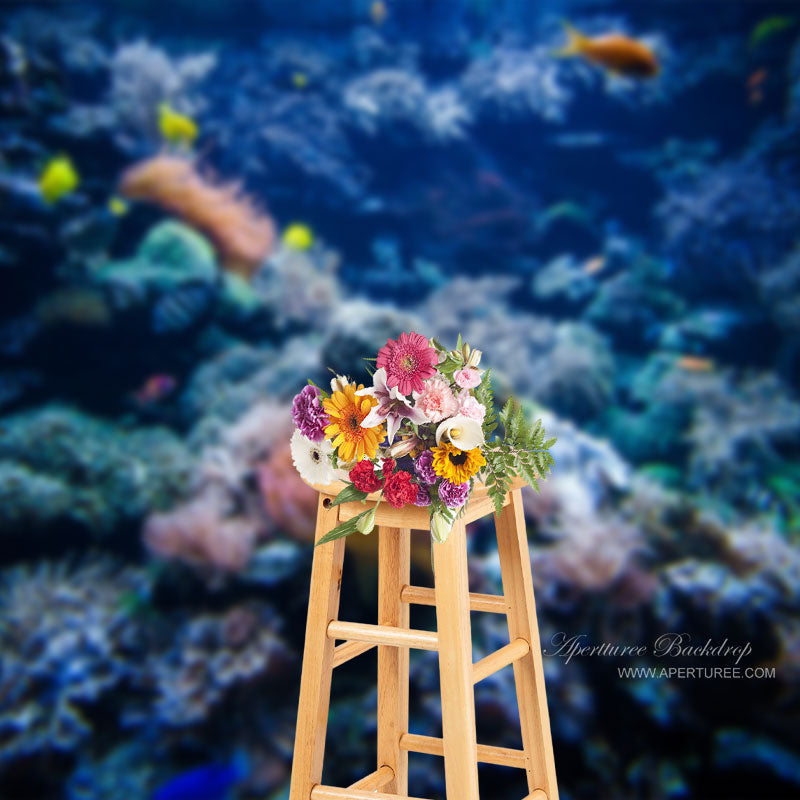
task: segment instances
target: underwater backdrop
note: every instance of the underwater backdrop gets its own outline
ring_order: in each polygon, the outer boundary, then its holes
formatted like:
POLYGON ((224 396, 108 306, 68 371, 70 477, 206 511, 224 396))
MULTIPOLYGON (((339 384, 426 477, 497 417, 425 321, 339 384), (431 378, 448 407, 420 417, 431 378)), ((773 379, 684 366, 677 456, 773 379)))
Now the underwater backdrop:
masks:
MULTIPOLYGON (((4 2, 0 9, 0 793, 5 800, 278 800, 287 797, 317 498, 294 471, 288 447, 291 400, 307 379, 366 375, 363 359, 401 331, 415 330, 453 344, 459 333, 484 352, 500 400, 513 391, 558 439, 552 476, 525 500, 543 646, 574 636, 585 644, 645 645, 636 655, 548 653, 546 679, 561 800, 800 798, 800 6, 797 2, 558 0, 100 0, 92 2, 4 2), (653 643, 672 632, 706 651, 661 655, 653 643), (741 669, 741 673, 661 674, 663 667, 741 669)), ((336 671, 326 757, 326 783, 345 786, 375 768, 374 651, 336 671)), ((479 742, 519 747, 513 676, 505 669, 477 687, 479 742)), ((375 620, 376 537, 352 537, 345 565, 342 617, 375 620)), ((438 736, 440 715, 436 656, 412 653, 411 730, 438 736)), ((491 526, 471 533, 471 584, 476 591, 499 592, 499 569, 491 526)), ((480 776, 486 800, 517 800, 525 795, 524 772, 484 765, 480 776)), ((411 756, 410 794, 441 799, 443 767, 435 756, 411 756)), ((492 614, 472 617, 476 658, 503 644, 508 630, 492 614)), ((413 553, 414 583, 431 585, 429 551, 425 544, 413 553)), ((420 608, 416 628, 435 622, 420 608)))

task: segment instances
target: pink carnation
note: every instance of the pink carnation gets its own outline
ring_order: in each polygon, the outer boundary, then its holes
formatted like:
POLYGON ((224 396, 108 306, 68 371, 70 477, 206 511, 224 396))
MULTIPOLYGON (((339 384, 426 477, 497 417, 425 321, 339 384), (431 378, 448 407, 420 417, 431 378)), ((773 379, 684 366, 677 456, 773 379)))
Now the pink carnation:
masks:
POLYGON ((486 407, 478 401, 475 397, 470 394, 468 390, 461 391, 457 397, 458 407, 458 413, 468 418, 473 419, 482 424, 486 414, 486 407))
POLYGON ((448 381, 438 376, 426 381, 423 389, 417 398, 415 408, 421 409, 430 422, 439 422, 456 414, 458 410, 458 404, 456 398, 451 389, 448 381))
POLYGON ((463 369, 457 370, 454 374, 455 383, 460 387, 464 389, 470 389, 479 385, 481 381, 480 373, 477 369, 469 367, 463 369))

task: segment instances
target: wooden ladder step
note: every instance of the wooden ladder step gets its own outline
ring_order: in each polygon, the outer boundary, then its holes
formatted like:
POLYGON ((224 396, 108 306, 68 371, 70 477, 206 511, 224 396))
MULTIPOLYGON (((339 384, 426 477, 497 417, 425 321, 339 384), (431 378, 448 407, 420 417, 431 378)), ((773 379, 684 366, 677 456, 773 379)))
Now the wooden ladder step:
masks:
POLYGON ((331 639, 349 640, 377 645, 385 645, 399 647, 408 647, 434 651, 438 650, 438 636, 436 632, 412 629, 398 628, 390 626, 338 621, 334 620, 329 623, 327 629, 327 636, 331 639))
MULTIPOLYGON (((526 765, 526 757, 523 750, 477 744, 477 758, 479 762, 525 769, 526 765)), ((444 746, 442 738, 406 733, 400 737, 400 748, 406 751, 433 755, 444 756, 444 746)))
POLYGON ((529 643, 524 639, 516 637, 513 641, 473 664, 473 683, 477 683, 508 665, 527 655, 530 651, 529 643))
POLYGON ((389 794, 385 793, 334 787, 318 784, 312 788, 310 796, 311 800, 426 800, 423 798, 418 798, 405 795, 389 794))
MULTIPOLYGON (((502 614, 507 612, 506 604, 504 596, 469 592, 470 610, 502 614)), ((435 592, 433 588, 407 585, 401 591, 401 600, 406 603, 418 605, 435 606, 435 592)))
POLYGON ((378 769, 347 787, 349 790, 376 791, 382 789, 395 778, 395 772, 389 765, 383 765, 378 769))
POLYGON ((334 648, 333 667, 337 667, 362 654, 374 648, 376 644, 357 641, 347 641, 334 648))

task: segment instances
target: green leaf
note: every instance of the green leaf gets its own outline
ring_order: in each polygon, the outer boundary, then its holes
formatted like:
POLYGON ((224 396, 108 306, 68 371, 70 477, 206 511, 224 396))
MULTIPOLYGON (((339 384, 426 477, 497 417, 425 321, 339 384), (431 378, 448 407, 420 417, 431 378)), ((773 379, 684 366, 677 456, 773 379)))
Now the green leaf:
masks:
POLYGON ((336 497, 331 504, 333 507, 344 503, 364 500, 368 495, 364 492, 359 490, 352 484, 348 484, 336 497))
MULTIPOLYGON (((319 546, 349 535, 353 533, 357 530, 357 522, 362 514, 337 526, 318 540, 315 546, 319 546)), ((365 514, 369 512, 362 512, 365 514)))

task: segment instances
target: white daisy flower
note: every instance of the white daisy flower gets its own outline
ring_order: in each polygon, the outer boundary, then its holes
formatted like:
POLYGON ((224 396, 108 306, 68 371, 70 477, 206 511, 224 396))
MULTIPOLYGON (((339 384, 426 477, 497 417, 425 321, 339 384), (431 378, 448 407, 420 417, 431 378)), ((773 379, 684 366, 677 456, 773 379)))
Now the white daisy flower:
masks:
POLYGON ((327 439, 320 442, 313 442, 296 429, 291 437, 290 446, 293 463, 300 475, 309 484, 326 485, 336 480, 330 457, 333 452, 331 444, 327 439))

